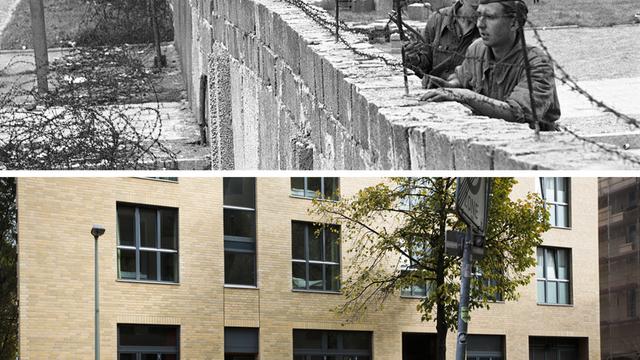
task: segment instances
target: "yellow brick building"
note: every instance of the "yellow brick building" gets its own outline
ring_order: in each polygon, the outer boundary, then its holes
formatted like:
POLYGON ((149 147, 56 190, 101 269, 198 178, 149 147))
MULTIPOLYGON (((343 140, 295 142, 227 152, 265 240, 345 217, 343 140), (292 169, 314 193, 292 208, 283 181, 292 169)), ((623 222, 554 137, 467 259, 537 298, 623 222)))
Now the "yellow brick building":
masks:
MULTIPOLYGON (((417 299, 399 295, 390 299, 382 311, 369 313, 361 322, 347 324, 330 311, 344 300, 329 279, 330 272, 344 268, 349 239, 342 238, 335 253, 328 239, 318 261, 313 260, 311 237, 305 239, 304 251, 294 255, 292 228, 310 236, 306 228, 314 219, 306 212, 311 203, 304 192, 320 184, 312 177, 293 186, 290 178, 257 178, 254 193, 250 182, 224 182, 222 178, 193 178, 165 179, 93 178, 18 178, 20 349, 21 359, 88 359, 94 357, 94 240, 90 233, 92 224, 102 224, 107 231, 99 240, 100 353, 103 359, 293 359, 408 360, 428 358, 436 324, 421 322, 416 309, 417 299), (246 275, 233 277, 233 267, 247 269, 246 275)), ((600 343, 599 321, 597 215, 597 180, 592 178, 554 179, 540 186, 540 178, 523 178, 513 191, 516 198, 545 187, 549 203, 558 215, 553 219, 558 225, 544 235, 544 248, 538 251, 545 269, 557 270, 555 277, 544 272, 522 289, 519 302, 498 302, 488 310, 474 311, 468 332, 475 336, 469 359, 536 359, 555 354, 560 359, 599 359, 600 343)), ((346 196, 382 179, 362 178, 340 178, 340 192, 346 196)), ((455 357, 455 334, 448 335, 448 358, 455 357)), ((323 189, 328 196, 334 184, 325 178, 323 189)))

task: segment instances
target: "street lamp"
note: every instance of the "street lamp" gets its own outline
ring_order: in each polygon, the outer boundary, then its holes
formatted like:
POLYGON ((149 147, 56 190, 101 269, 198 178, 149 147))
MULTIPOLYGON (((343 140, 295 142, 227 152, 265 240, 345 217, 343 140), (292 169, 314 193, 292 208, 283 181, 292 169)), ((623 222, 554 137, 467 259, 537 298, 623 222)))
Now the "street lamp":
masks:
POLYGON ((101 225, 93 224, 91 231, 95 241, 94 252, 95 263, 94 274, 95 278, 94 282, 95 300, 95 359, 98 360, 100 359, 99 343, 99 307, 98 272, 98 238, 105 233, 105 228, 101 225))

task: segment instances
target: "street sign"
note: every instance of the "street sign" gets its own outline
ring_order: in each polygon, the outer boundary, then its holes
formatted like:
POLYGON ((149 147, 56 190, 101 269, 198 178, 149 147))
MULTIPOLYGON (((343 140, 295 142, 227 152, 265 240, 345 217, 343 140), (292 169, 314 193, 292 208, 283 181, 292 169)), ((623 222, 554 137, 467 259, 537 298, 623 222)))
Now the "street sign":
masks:
POLYGON ((486 226, 488 209, 490 186, 491 178, 477 177, 468 178, 457 178, 456 199, 456 208, 460 216, 469 224, 474 226, 477 233, 484 234, 486 226))

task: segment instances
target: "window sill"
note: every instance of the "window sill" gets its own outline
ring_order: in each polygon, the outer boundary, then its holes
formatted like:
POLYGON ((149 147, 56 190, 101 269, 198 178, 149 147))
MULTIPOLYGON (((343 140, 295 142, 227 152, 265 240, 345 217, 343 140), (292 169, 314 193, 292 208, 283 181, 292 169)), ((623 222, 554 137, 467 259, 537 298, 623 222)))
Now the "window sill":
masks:
POLYGON ((328 199, 317 197, 309 197, 296 195, 290 194, 289 197, 291 198, 298 199, 311 200, 328 201, 333 202, 337 202, 340 200, 328 199))
POLYGON ((544 303, 537 303, 538 306, 542 306, 559 307, 574 307, 574 304, 562 304, 544 303))
POLYGON ((558 226, 550 225, 550 228, 553 229, 568 230, 572 230, 572 227, 558 226))
POLYGON ((305 293, 321 294, 338 295, 342 295, 342 293, 341 292, 331 291, 316 290, 298 289, 292 289, 292 292, 305 293))
POLYGON ((142 280, 128 279, 116 279, 116 282, 127 283, 149 284, 156 285, 169 285, 178 286, 181 284, 178 282, 173 282, 153 281, 142 280))
POLYGON ((224 288, 237 289, 260 290, 259 289, 257 286, 245 285, 244 285, 224 284, 224 288))
POLYGON ((133 178, 135 178, 147 180, 161 182, 177 184, 179 183, 179 180, 160 179, 155 178, 151 177, 143 177, 137 176, 133 178))
POLYGON ((404 295, 400 295, 400 298, 403 299, 407 299, 411 300, 414 299, 421 300, 426 298, 426 296, 416 296, 404 295))

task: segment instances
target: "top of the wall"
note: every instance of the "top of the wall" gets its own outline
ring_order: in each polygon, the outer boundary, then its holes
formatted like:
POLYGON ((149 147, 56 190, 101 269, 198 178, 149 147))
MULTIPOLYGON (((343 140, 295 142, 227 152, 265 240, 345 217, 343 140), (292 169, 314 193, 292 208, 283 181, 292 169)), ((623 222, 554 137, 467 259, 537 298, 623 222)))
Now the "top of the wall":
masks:
MULTIPOLYGON (((613 146, 586 143, 565 132, 545 133, 537 140, 526 124, 517 124, 475 115, 462 105, 455 103, 424 103, 417 100, 424 91, 415 75, 409 78, 410 95, 406 96, 401 68, 359 55, 342 42, 337 42, 334 34, 293 4, 300 0, 212 0, 209 14, 223 18, 246 34, 265 44, 292 69, 293 73, 304 81, 315 99, 345 127, 357 145, 356 152, 366 153, 362 160, 343 168, 372 169, 466 169, 511 170, 556 169, 576 170, 581 169, 632 169, 640 166, 611 152, 613 146)), ((363 35, 342 32, 346 41, 359 51, 380 56, 388 56, 391 61, 398 61, 369 44, 363 35)), ((325 19, 331 19, 323 10, 318 9, 315 15, 325 19)))

